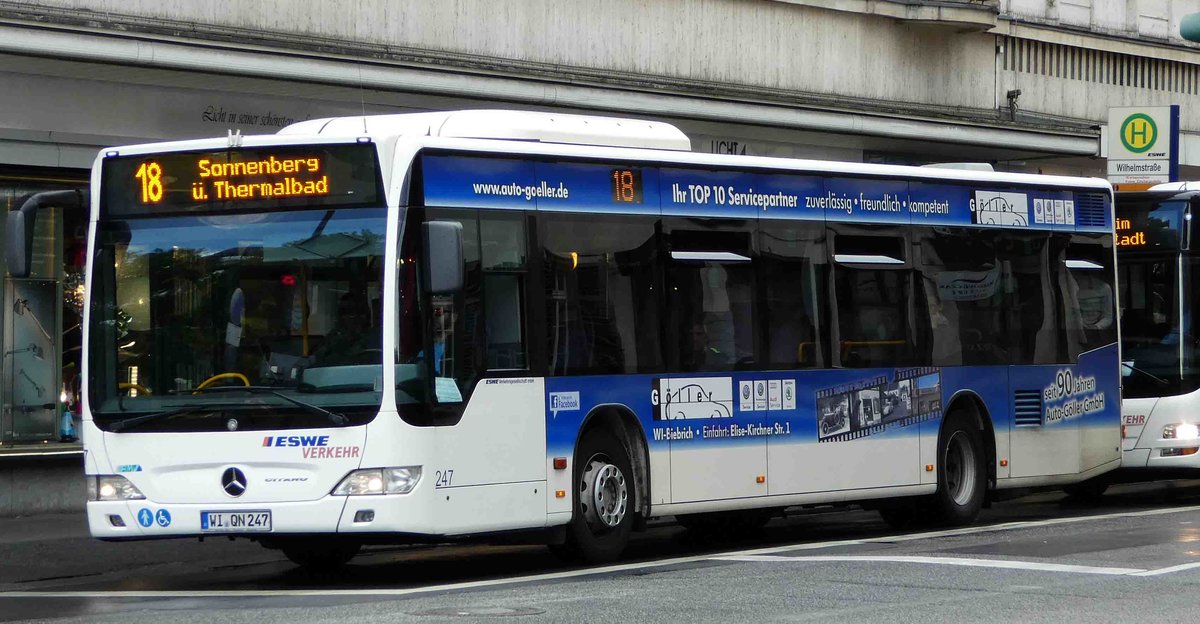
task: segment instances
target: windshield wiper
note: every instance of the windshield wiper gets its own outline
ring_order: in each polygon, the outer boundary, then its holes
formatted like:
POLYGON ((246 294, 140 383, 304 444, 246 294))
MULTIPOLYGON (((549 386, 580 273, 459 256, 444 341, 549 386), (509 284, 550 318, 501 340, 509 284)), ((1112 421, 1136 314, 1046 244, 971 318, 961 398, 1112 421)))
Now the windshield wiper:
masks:
POLYGON ((286 395, 269 386, 219 386, 203 388, 197 391, 202 393, 213 392, 234 392, 241 391, 253 394, 270 394, 316 414, 326 417, 335 425, 342 426, 349 424, 350 420, 344 415, 324 408, 286 395))
POLYGON ((182 414, 191 413, 208 409, 220 409, 222 406, 216 406, 199 404, 197 405, 189 405, 167 410, 124 419, 113 422, 109 424, 109 431, 115 433, 136 425, 156 420, 163 419, 182 414))
POLYGON ((312 384, 302 382, 296 388, 297 391, 303 393, 320 393, 324 394, 369 392, 374 390, 373 384, 365 383, 335 385, 333 386, 316 386, 312 384))
POLYGON ((1168 386, 1171 382, 1168 381, 1142 369, 1138 368, 1127 362, 1121 362, 1122 366, 1132 371, 1143 375, 1158 383, 1163 386, 1168 386))

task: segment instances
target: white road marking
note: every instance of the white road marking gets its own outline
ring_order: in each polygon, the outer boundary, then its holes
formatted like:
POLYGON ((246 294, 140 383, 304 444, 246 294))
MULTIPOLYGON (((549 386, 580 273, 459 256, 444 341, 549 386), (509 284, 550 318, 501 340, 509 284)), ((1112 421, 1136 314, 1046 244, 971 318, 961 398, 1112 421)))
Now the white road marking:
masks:
POLYGON ((1200 568, 1200 563, 1189 563, 1169 567, 1141 572, 1133 574, 1133 576, 1154 576, 1192 569, 1200 568))
POLYGON ((864 556, 723 556, 715 559, 726 561, 757 562, 867 562, 912 563, 989 568, 1016 569, 1055 572, 1112 575, 1129 575, 1137 573, 1146 573, 1145 569, 1088 566, 1012 560, 982 559, 947 557, 913 556, 864 556))
POLYGON ((880 537, 796 544, 675 558, 646 562, 613 565, 568 571, 410 588, 386 589, 294 590, 92 591, 26 591, 0 592, 0 598, 177 598, 223 597, 314 596, 384 596, 397 597, 523 584, 601 575, 717 560, 728 557, 764 555, 801 550, 813 550, 843 546, 914 541, 960 535, 968 535, 1124 518, 1131 518, 1200 511, 1200 506, 1187 507, 1069 517, 1034 521, 1019 521, 992 525, 880 537))

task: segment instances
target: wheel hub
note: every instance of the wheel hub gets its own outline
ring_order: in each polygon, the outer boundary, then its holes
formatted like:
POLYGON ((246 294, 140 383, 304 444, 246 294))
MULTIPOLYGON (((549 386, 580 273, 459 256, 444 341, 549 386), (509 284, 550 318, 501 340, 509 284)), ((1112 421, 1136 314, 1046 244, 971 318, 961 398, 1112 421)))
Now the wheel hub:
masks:
POLYGON ((590 492, 587 517, 590 524, 609 529, 617 527, 625 517, 628 506, 628 489, 624 475, 618 467, 600 459, 592 459, 585 474, 583 489, 590 492))
POLYGON ((958 505, 966 505, 974 495, 977 482, 976 473, 977 468, 974 448, 963 432, 957 430, 947 443, 944 460, 946 487, 951 499, 958 505))

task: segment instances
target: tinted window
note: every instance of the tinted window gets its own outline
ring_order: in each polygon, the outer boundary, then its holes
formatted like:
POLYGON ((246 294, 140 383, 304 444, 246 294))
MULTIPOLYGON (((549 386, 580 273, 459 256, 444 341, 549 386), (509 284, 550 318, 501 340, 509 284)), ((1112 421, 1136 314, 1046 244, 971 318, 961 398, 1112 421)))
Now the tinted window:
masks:
POLYGON ((666 292, 668 303, 668 351, 672 367, 685 371, 724 371, 755 366, 758 327, 755 321, 755 271, 752 244, 753 224, 718 224, 705 220, 672 220, 667 224, 670 255, 667 259, 666 292))
POLYGON ((1004 232, 1003 236, 998 236, 995 245, 997 257, 1001 263, 1011 331, 1008 335, 1012 338, 1010 364, 1055 363, 1060 361, 1064 346, 1060 326, 1055 280, 1050 267, 1063 264, 1064 244, 1052 245, 1049 234, 1044 232, 1004 232))
POLYGON ((912 333, 915 310, 913 305, 911 265, 907 259, 905 237, 896 234, 896 228, 838 226, 830 229, 834 253, 834 306, 837 323, 837 360, 841 366, 855 368, 915 365, 924 360, 919 355, 920 342, 912 333))
POLYGON ((1129 366, 1124 371, 1123 385, 1125 396, 1133 398, 1160 396, 1180 393, 1181 357, 1178 282, 1178 256, 1174 254, 1141 254, 1136 256, 1122 256, 1119 268, 1119 286, 1122 335, 1122 359, 1129 366))
POLYGON ((547 360, 550 373, 557 375, 580 374, 629 373, 660 370, 662 366, 661 325, 659 313, 660 287, 657 283, 657 220, 652 218, 542 214, 542 236, 546 294, 547 360))
POLYGON ((527 243, 524 216, 519 213, 492 213, 469 210, 413 207, 409 210, 398 272, 399 292, 398 313, 398 399, 401 404, 421 402, 432 385, 435 406, 432 413, 405 408, 404 417, 415 424, 436 424, 456 421, 477 381, 489 370, 524 369, 528 367, 525 302, 527 243), (423 222, 452 221, 463 226, 464 286, 458 293, 427 295, 419 284, 419 265, 422 260, 419 231, 423 222), (427 382, 430 372, 434 383, 427 382))
POLYGON ((524 335, 525 329, 524 298, 525 294, 527 246, 524 217, 520 214, 481 211, 479 224, 480 246, 482 254, 483 292, 486 324, 486 361, 488 369, 522 369, 528 366, 524 335))
POLYGON ((1011 282, 1008 263, 1003 260, 997 246, 997 232, 987 230, 923 229, 917 231, 919 294, 925 298, 930 326, 932 364, 940 366, 1006 364, 1021 355, 1023 346, 1017 336, 1022 329, 1022 317, 1019 306, 1009 296, 1007 287, 1011 282))
POLYGON ((1072 361, 1082 353, 1117 342, 1117 319, 1115 295, 1110 283, 1114 262, 1112 237, 1106 234, 1075 234, 1067 248, 1065 277, 1066 281, 1065 316, 1069 339, 1069 349, 1072 361))
MULTIPOLYGON (((1181 364, 1179 378, 1178 393, 1192 392, 1200 387, 1200 320, 1195 312, 1200 304, 1200 287, 1197 287, 1197 281, 1200 277, 1200 258, 1187 257, 1184 266, 1185 301, 1183 315, 1180 321, 1180 330, 1176 332, 1177 340, 1181 347, 1181 364)), ((1168 344, 1172 341, 1168 339, 1168 344)))
POLYGON ((1180 200, 1163 200, 1153 197, 1122 196, 1117 199, 1115 231, 1117 244, 1123 250, 1135 252, 1146 251, 1168 251, 1181 248, 1183 216, 1188 202, 1180 200))
POLYGON ((425 327, 432 355, 436 402, 440 404, 465 404, 476 382, 482 375, 486 365, 483 277, 479 226, 475 210, 427 209, 426 221, 453 221, 463 225, 465 273, 462 291, 454 294, 429 295, 423 310, 425 327))
POLYGON ((828 267, 823 224, 763 222, 760 234, 760 273, 767 333, 766 352, 768 365, 787 368, 824 366, 827 361, 828 342, 825 337, 828 332, 826 313, 828 267))

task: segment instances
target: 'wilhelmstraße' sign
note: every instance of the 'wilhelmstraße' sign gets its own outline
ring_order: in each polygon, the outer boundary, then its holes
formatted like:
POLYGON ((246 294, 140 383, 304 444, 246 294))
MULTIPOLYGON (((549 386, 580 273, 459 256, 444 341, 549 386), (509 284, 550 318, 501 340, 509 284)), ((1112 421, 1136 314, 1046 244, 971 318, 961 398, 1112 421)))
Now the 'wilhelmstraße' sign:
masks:
POLYGON ((1115 184, 1152 184, 1178 180, 1179 144, 1179 105, 1159 107, 1126 107, 1109 109, 1108 134, 1108 180, 1115 184))

